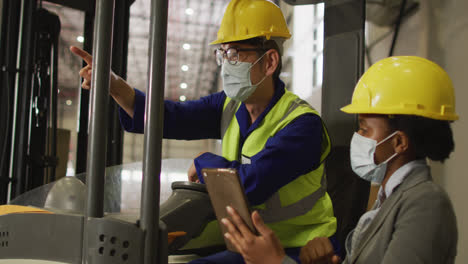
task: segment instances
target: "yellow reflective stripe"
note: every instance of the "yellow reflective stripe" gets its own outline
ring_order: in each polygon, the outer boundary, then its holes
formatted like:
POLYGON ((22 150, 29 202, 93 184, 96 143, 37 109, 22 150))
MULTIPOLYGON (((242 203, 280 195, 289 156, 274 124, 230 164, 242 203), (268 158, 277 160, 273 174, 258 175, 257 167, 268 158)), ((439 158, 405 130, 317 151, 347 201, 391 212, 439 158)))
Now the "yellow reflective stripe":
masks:
POLYGON ((305 106, 310 108, 315 111, 316 110, 305 101, 299 98, 297 98, 297 99, 293 101, 285 115, 280 119, 278 123, 280 123, 289 116, 289 114, 293 112, 298 106, 305 106))

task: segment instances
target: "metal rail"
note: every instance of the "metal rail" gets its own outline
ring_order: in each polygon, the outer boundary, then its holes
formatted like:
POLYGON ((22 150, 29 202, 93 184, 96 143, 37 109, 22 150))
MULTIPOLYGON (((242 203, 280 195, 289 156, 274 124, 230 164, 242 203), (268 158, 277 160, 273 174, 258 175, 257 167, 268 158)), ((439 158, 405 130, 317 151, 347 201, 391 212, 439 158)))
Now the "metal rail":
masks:
POLYGON ((160 182, 161 160, 161 149, 163 133, 164 101, 165 69, 166 43, 167 33, 168 0, 151 0, 151 7, 149 53, 150 59, 148 65, 148 79, 149 85, 146 100, 146 118, 144 143, 143 176, 140 220, 141 218, 141 228, 145 232, 144 261, 145 264, 156 263, 158 257, 156 250, 161 243, 158 243, 159 219, 160 182))
POLYGON ((110 74, 111 66, 112 36, 114 4, 114 0, 98 0, 96 3, 96 20, 94 32, 94 40, 93 73, 92 80, 90 120, 90 134, 88 147, 89 151, 87 171, 87 178, 88 194, 86 214, 87 217, 103 217, 103 196, 104 178, 106 163, 107 127, 107 110, 109 95, 110 74))
POLYGON ((90 103, 90 128, 88 147, 89 152, 87 166, 87 199, 84 223, 83 247, 82 262, 87 264, 88 252, 88 237, 93 234, 88 234, 90 229, 86 228, 88 220, 94 218, 101 218, 103 213, 104 184, 106 161, 107 137, 107 111, 109 96, 109 91, 111 64, 111 60, 113 29, 114 0, 96 0, 96 18, 94 26, 94 47, 92 85, 90 103))

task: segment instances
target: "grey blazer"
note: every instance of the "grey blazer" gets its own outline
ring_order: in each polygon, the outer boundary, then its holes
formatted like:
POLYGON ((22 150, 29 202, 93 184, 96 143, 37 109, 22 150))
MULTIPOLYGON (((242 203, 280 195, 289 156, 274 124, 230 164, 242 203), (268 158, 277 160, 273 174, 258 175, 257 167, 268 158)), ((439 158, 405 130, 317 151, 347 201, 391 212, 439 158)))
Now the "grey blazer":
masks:
POLYGON ((456 254, 457 242, 458 237, 456 219, 452 205, 445 191, 433 183, 428 166, 414 168, 401 184, 384 202, 377 215, 369 225, 354 249, 352 259, 346 259, 343 263, 361 263, 370 264, 383 263, 387 264, 422 263, 432 263, 437 264, 454 263, 456 254))

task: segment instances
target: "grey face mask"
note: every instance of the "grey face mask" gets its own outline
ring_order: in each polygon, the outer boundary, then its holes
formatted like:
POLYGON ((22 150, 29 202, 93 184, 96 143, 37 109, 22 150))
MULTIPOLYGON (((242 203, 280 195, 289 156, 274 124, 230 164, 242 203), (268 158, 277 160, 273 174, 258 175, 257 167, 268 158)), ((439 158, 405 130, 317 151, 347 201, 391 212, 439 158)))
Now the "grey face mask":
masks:
POLYGON ((250 75, 251 69, 266 53, 258 59, 253 63, 246 62, 242 62, 238 61, 235 65, 230 64, 227 60, 224 60, 221 73, 223 81, 223 89, 227 96, 236 101, 245 101, 256 89, 259 84, 267 77, 265 76, 256 84, 252 84, 250 75))

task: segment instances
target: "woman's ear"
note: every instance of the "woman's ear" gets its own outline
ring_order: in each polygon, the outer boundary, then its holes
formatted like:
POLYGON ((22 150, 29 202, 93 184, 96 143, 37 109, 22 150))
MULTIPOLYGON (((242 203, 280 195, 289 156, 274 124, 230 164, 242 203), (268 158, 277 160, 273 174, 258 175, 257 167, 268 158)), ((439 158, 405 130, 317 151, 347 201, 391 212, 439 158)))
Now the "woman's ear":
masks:
POLYGON ((393 142, 394 151, 397 153, 402 154, 408 151, 409 147, 410 144, 408 135, 404 132, 402 131, 398 131, 394 137, 393 142))
POLYGON ((269 49, 264 56, 266 57, 265 60, 265 75, 269 76, 274 74, 278 66, 280 57, 278 51, 274 49, 269 49))

